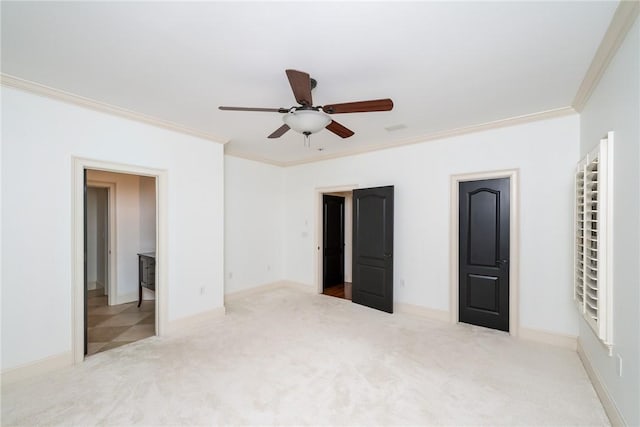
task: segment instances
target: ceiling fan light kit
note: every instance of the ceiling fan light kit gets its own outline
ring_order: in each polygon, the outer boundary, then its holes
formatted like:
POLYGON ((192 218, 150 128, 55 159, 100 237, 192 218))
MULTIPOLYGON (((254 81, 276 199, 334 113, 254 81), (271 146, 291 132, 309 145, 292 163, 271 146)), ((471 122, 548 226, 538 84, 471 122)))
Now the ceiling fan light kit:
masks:
POLYGON ((320 131, 324 128, 344 139, 352 136, 354 132, 332 119, 327 114, 385 111, 389 111, 394 107, 391 99, 382 99, 335 104, 314 107, 311 92, 318 83, 305 72, 288 69, 286 73, 296 100, 301 106, 288 108, 257 108, 220 106, 219 110, 266 112, 272 112, 285 113, 282 126, 267 137, 271 139, 279 138, 290 129, 305 135, 305 146, 310 147, 309 136, 320 131))
POLYGON ((332 120, 328 115, 320 111, 312 109, 307 110, 301 109, 297 110, 293 109, 283 116, 283 121, 292 129, 304 135, 316 133, 325 128, 332 120))

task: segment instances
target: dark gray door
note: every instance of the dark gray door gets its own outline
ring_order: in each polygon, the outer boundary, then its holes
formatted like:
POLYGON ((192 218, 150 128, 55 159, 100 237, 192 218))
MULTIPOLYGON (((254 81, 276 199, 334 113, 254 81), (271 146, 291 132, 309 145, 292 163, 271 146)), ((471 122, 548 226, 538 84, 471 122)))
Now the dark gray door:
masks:
POLYGON ((463 182, 459 183, 459 321, 505 331, 509 331, 509 226, 510 182, 509 178, 463 182))
POLYGON ((344 282, 344 207, 345 201, 344 197, 327 195, 323 195, 323 288, 345 283, 344 282))
POLYGON ((394 186, 353 190, 353 266, 352 301, 356 303, 387 312, 393 313, 393 235, 394 213, 394 186))

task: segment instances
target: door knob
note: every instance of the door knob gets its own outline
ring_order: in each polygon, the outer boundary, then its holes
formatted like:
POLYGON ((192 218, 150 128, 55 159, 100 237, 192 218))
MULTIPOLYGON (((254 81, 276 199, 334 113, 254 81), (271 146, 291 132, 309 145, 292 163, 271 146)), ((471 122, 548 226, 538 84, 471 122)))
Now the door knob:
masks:
POLYGON ((390 253, 386 253, 385 252, 384 257, 389 258, 393 255, 390 253))
POLYGON ((504 260, 497 260, 496 263, 500 265, 505 265, 510 261, 506 259, 502 259, 504 260))

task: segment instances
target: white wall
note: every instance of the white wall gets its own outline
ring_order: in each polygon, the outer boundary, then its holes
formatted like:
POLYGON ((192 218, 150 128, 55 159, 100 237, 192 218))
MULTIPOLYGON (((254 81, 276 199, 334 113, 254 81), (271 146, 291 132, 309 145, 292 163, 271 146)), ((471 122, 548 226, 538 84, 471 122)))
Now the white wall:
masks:
POLYGON ((613 302, 614 306, 613 323, 613 357, 609 355, 584 320, 580 319, 580 340, 586 354, 628 425, 640 425, 640 223, 640 22, 637 20, 587 103, 581 115, 581 154, 586 154, 610 131, 614 131, 614 203, 613 302), (618 354, 623 358, 623 376, 618 377, 616 361, 618 354))
POLYGON ((450 176, 455 174, 519 168, 521 181, 520 324, 524 327, 577 336, 577 320, 572 300, 572 261, 573 169, 579 153, 579 117, 575 115, 566 117, 477 133, 355 156, 287 168, 285 176, 285 239, 286 279, 310 285, 315 284, 314 260, 316 244, 315 228, 316 214, 315 188, 357 184, 360 188, 387 185, 395 185, 395 207, 394 268, 395 300, 429 308, 449 311, 449 270, 450 176), (406 286, 400 286, 402 278, 406 286))
POLYGON ((52 356, 62 355, 71 351, 72 318, 72 165, 74 156, 151 168, 167 171, 168 199, 168 257, 168 317, 169 321, 223 307, 223 223, 224 201, 223 146, 215 143, 38 96, 10 88, 2 87, 2 366, 3 370, 52 356))
POLYGON ((278 281, 284 277, 283 263, 284 203, 284 169, 279 167, 225 155, 225 293, 231 293, 278 281))

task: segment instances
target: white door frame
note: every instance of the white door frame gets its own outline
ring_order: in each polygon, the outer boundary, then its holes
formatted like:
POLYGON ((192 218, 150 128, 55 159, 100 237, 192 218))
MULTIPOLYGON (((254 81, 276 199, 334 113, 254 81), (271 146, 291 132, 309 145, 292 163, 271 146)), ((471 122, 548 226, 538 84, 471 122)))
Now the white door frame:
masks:
POLYGON ((324 247, 323 246, 323 195, 329 193, 349 192, 358 188, 358 185, 353 184, 348 185, 325 187, 319 187, 315 189, 316 197, 316 207, 315 211, 316 221, 315 239, 316 255, 314 262, 316 282, 316 289, 318 294, 323 294, 323 261, 322 256, 324 247))
POLYGON ((452 323, 459 323, 459 230, 459 182, 500 178, 510 178, 510 235, 509 288, 509 333, 513 336, 518 336, 520 327, 519 322, 519 234, 520 227, 519 220, 519 169, 451 175, 450 224, 450 319, 452 323))
POLYGON ((117 236, 116 229, 117 225, 116 216, 116 183, 94 180, 87 180, 87 186, 95 188, 103 188, 107 190, 108 194, 108 224, 109 230, 107 238, 108 242, 107 264, 107 279, 108 305, 114 305, 116 301, 115 295, 117 295, 117 236))
POLYGON ((73 288, 71 305, 72 309, 72 349, 74 364, 81 363, 84 359, 84 210, 84 170, 88 169, 156 177, 156 299, 156 335, 163 335, 167 332, 168 312, 168 278, 167 271, 168 249, 168 228, 167 219, 168 207, 167 203, 168 197, 167 171, 137 166, 76 157, 72 157, 72 254, 73 288))

